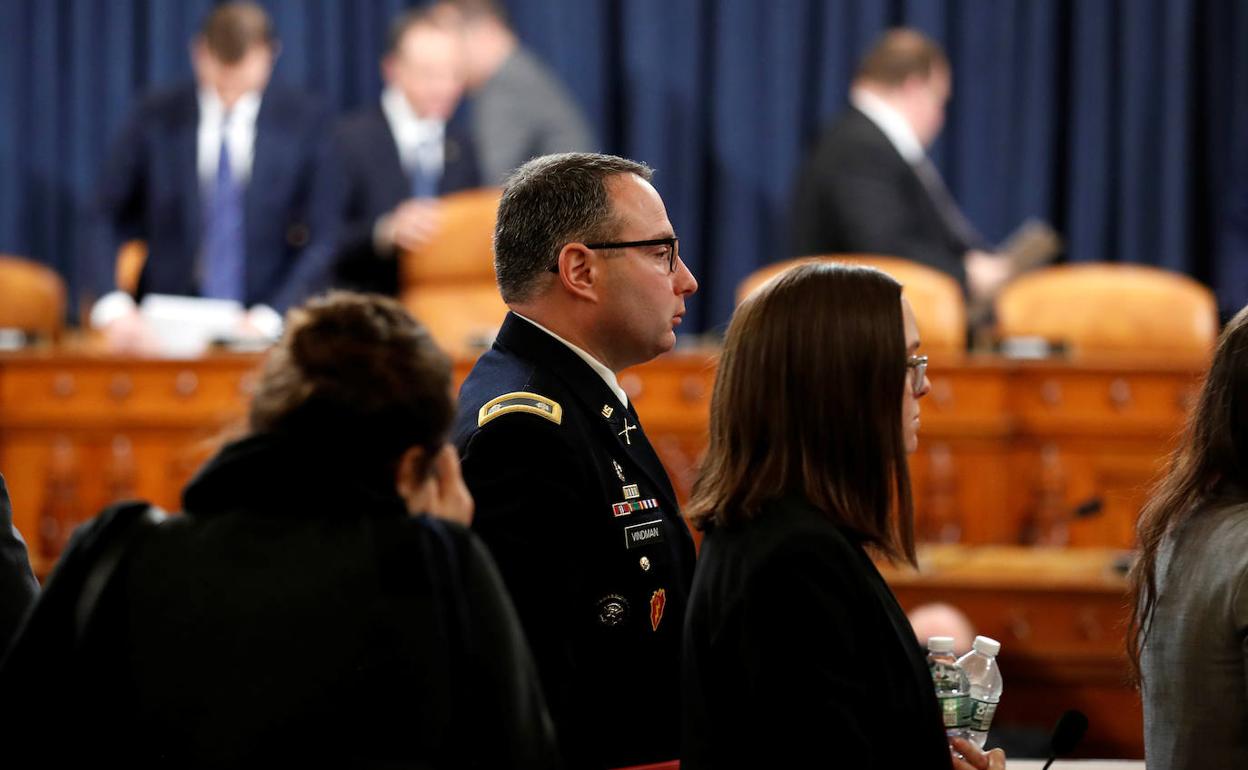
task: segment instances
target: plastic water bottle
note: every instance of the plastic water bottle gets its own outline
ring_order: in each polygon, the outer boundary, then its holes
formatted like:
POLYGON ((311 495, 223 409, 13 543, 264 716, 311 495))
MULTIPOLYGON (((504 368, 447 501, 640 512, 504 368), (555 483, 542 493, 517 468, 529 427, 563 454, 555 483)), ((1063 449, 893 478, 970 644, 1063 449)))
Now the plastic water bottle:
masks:
POLYGON ((927 663, 932 677, 946 732, 951 736, 961 736, 969 726, 970 716, 969 682, 968 678, 959 665, 953 654, 953 638, 942 636, 929 637, 927 663))
POLYGON ((1000 650, 1000 642, 984 636, 976 636, 972 650, 957 661, 968 678, 971 709, 969 724, 966 731, 966 737, 982 749, 985 742, 1003 690, 1003 681, 996 657, 1000 650))

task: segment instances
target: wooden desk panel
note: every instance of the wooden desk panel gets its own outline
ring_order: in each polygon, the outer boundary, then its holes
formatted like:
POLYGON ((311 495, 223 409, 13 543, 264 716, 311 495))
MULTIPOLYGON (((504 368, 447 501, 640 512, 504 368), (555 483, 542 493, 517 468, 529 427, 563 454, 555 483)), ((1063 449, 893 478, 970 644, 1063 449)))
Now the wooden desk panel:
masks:
MULTIPOLYGON (((911 459, 919 534, 927 541, 975 543, 1040 543, 1124 547, 1131 544, 1135 516, 1170 447, 1197 386, 1200 362, 1140 365, 1123 360, 1090 366, 1067 362, 1011 362, 998 359, 948 356, 932 361, 932 394, 922 402, 921 448, 911 459), (1100 516, 1075 520, 1077 507, 1099 500, 1100 516)), ((179 490, 227 427, 242 420, 259 358, 251 355, 214 355, 192 361, 115 358, 78 351, 45 351, 0 355, 0 468, 9 478, 20 528, 42 558, 54 559, 68 529, 120 495, 146 497, 165 507, 178 508, 179 490)), ((634 402, 682 500, 688 497, 707 438, 707 420, 714 375, 715 353, 692 352, 669 355, 622 373, 620 380, 634 402)), ((470 370, 471 360, 456 363, 457 382, 470 370)))
MULTIPOLYGON (((1034 363, 949 357, 932 361, 932 395, 923 401, 920 449, 911 459, 918 530, 924 541, 972 544, 1044 543, 1119 548, 1130 545, 1136 513, 1173 440, 1198 383, 1201 365, 1034 363), (1099 517, 1074 520, 1074 509, 1094 498, 1102 503, 1099 517)), ((225 436, 229 426, 241 424, 259 356, 215 355, 192 361, 163 361, 104 357, 71 351, 0 354, 0 465, 13 497, 16 523, 29 543, 38 573, 47 574, 74 526, 117 498, 144 497, 172 511, 180 507, 180 489, 225 436)), ((1094 733, 1084 748, 1093 755, 1140 756, 1139 700, 1126 683, 1121 641, 1124 615, 1122 578, 1105 573, 1105 550, 927 550, 929 563, 922 575, 889 574, 904 607, 932 600, 952 601, 965 609, 983 632, 1001 639, 1007 683, 1001 718, 1047 725, 1063 708, 1078 706, 1093 715, 1094 733)), ((714 354, 681 352, 622 373, 620 383, 629 392, 682 500, 687 498, 705 445, 715 362, 714 354)), ((456 382, 466 376, 472 361, 456 363, 456 382)))

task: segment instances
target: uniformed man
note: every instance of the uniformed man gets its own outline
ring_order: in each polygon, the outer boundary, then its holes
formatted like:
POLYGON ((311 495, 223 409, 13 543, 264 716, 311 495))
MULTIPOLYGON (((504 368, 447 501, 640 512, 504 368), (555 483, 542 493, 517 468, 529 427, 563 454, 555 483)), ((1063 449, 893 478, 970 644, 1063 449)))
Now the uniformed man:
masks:
POLYGON ((480 358, 461 388, 455 438, 477 509, 474 527, 492 550, 524 623, 569 768, 607 768, 674 759, 679 755, 679 670, 682 623, 696 555, 668 479, 616 374, 670 349, 696 281, 679 257, 677 239, 646 165, 613 156, 575 153, 540 157, 525 164, 509 178, 501 200, 495 234, 495 266, 502 297, 511 309, 492 349, 480 358))

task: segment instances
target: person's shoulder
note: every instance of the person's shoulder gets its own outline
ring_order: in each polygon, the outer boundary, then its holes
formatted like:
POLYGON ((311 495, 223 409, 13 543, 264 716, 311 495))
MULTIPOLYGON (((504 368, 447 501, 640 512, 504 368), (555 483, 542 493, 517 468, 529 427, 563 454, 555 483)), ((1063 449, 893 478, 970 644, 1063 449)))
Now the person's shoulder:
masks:
POLYGON ((853 543, 852 539, 827 516, 809 503, 791 498, 782 498, 766 503, 756 515, 747 521, 729 526, 717 526, 707 538, 704 555, 718 551, 740 551, 757 569, 769 564, 798 565, 814 564, 833 569, 856 563, 860 558, 860 548, 853 543))
POLYGON ((140 126, 150 128, 167 128, 173 125, 195 120, 198 113, 198 103, 196 90, 193 83, 181 83, 156 88, 141 95, 131 110, 130 117, 131 121, 140 126))
POLYGON ((270 83, 264 90, 261 100, 259 122, 279 126, 287 130, 313 134, 318 134, 328 131, 331 125, 331 113, 325 102, 318 96, 304 90, 277 83, 270 83))
POLYGON ((357 139, 374 134, 380 129, 387 129, 384 114, 377 105, 369 105, 344 114, 334 122, 334 134, 343 139, 357 139))
POLYGON ((484 435, 506 437, 532 432, 548 441, 556 440, 565 424, 565 409, 571 398, 561 382, 535 365, 496 347, 481 357, 462 385, 459 396, 459 414, 456 427, 456 442, 463 451, 467 443, 484 435))

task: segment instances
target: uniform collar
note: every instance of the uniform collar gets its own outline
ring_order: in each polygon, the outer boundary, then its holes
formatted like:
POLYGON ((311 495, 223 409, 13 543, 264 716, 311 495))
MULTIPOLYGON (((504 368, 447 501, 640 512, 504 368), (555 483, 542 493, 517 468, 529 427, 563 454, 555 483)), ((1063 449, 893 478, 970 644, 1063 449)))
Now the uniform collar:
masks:
POLYGON ((627 394, 619 384, 616 374, 604 364, 587 352, 544 326, 529 318, 512 311, 515 316, 531 324, 564 345, 584 361, 605 383, 608 387, 617 397, 623 406, 628 407, 628 401, 627 394))

